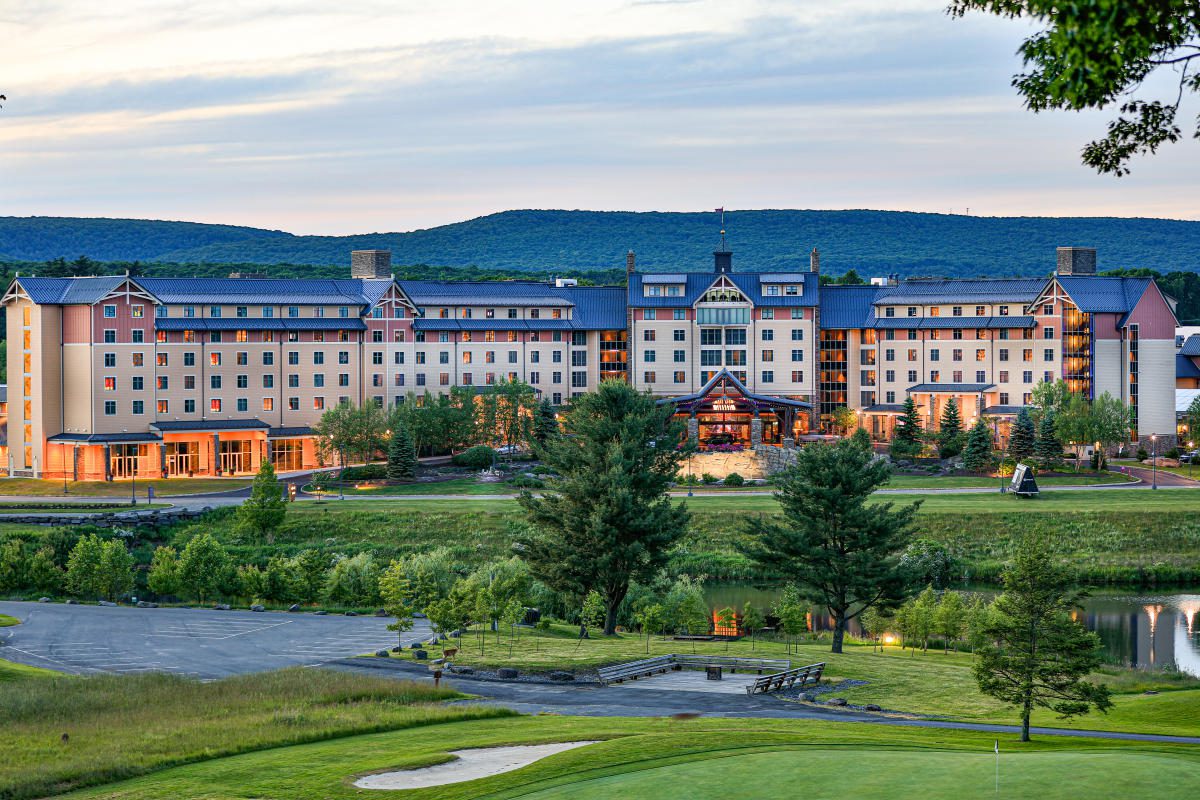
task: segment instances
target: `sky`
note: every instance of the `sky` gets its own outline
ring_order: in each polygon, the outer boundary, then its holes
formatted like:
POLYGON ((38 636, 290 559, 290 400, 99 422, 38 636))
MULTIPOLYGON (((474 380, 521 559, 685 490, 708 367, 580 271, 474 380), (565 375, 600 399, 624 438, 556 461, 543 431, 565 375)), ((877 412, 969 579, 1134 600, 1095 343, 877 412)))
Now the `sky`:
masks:
POLYGON ((127 217, 226 223, 319 234, 414 230, 514 208, 693 211, 716 208, 892 209, 986 215, 1113 215, 1200 219, 1200 165, 1191 139, 1135 163, 1131 177, 1099 176, 1078 161, 1082 145, 1103 133, 1108 114, 1027 111, 1010 83, 1029 24, 980 15, 955 20, 945 13, 946 0, 347 0, 307 0, 0 0, 0 92, 9 96, 0 113, 0 215, 127 217))

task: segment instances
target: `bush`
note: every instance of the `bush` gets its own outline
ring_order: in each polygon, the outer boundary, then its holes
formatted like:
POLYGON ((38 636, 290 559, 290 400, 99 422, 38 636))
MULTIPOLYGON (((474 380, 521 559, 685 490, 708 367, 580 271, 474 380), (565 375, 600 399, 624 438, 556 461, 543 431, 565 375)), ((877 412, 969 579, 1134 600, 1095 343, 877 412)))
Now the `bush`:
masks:
POLYGON ((490 468, 496 459, 496 452, 490 447, 479 445, 470 448, 452 457, 452 463, 458 466, 478 470, 490 468))
POLYGON ((1144 461, 1150 457, 1148 452, 1143 448, 1139 447, 1136 453, 1136 457, 1138 461, 1144 461))
POLYGON ((716 483, 718 479, 714 476, 706 472, 701 475, 701 482, 707 485, 711 485, 716 483))
POLYGON ((517 474, 507 481, 512 486, 518 488, 544 488, 545 484, 542 480, 522 474, 517 474))
POLYGON ((367 464, 360 467, 350 467, 345 469, 342 474, 343 480, 349 481, 372 480, 379 480, 387 478, 387 471, 386 464, 367 464))
POLYGON ((1163 453, 1163 457, 1169 459, 1179 459, 1179 450, 1176 448, 1171 448, 1163 453))
POLYGON ((893 459, 907 460, 911 460, 919 457, 923 449, 923 445, 919 442, 914 443, 906 441, 902 439, 893 439, 890 445, 890 454, 893 459))
POLYGON ((555 474, 553 469, 547 466, 539 464, 533 467, 531 471, 536 475, 553 475, 555 474))
POLYGON ((745 479, 737 473, 736 472, 728 474, 724 480, 724 486, 736 487, 745 485, 745 479))

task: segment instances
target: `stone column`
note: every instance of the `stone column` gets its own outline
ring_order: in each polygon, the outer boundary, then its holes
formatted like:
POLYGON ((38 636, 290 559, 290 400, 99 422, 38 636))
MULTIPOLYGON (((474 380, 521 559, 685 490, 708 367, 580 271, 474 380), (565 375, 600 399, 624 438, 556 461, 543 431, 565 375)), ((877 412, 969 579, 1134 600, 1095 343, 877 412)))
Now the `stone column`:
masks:
POLYGON ((168 476, 167 471, 166 450, 165 443, 161 442, 158 445, 160 464, 159 463, 161 476, 165 480, 168 476))
POLYGON ((111 462, 111 445, 105 443, 104 448, 104 459, 105 481, 112 481, 111 462))
POLYGON ((77 446, 72 448, 72 480, 77 482, 79 479, 79 465, 78 465, 80 449, 77 446))
POLYGON ((688 417, 687 423, 687 436, 690 444, 698 444, 698 420, 694 413, 688 417))
POLYGON ((782 445, 784 449, 795 449, 795 439, 790 436, 785 436, 782 440, 782 445))
POLYGON ((762 420, 757 411, 751 421, 751 446, 756 447, 762 444, 763 436, 763 425, 762 420))
POLYGON ((212 437, 211 470, 210 474, 213 476, 219 475, 219 434, 213 432, 212 437))

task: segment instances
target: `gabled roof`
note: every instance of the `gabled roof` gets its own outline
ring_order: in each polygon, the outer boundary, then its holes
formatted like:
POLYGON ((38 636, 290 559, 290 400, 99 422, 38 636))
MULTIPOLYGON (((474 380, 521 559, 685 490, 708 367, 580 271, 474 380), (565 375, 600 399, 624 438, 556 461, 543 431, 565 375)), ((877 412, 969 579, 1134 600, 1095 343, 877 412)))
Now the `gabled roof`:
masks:
POLYGON ((1080 310, 1086 313, 1127 313, 1133 310, 1146 290, 1152 282, 1152 278, 1144 277, 1072 276, 1057 276, 1058 283, 1080 310))
POLYGON ((710 286, 721 277, 726 277, 756 306, 779 307, 813 307, 819 303, 819 276, 815 273, 795 273, 796 280, 788 280, 784 282, 803 286, 799 295, 766 295, 763 291, 764 284, 773 281, 765 281, 764 277, 778 277, 780 273, 726 273, 705 272, 684 274, 686 279, 682 296, 644 297, 643 284, 663 283, 652 274, 635 273, 629 276, 628 302, 631 307, 656 307, 687 308, 693 306, 710 286))
POLYGON ((1192 357, 1200 356, 1200 334, 1193 334, 1186 340, 1179 351, 1180 355, 1192 357))
POLYGON ((1200 367, 1189 357, 1181 353, 1176 355, 1176 378, 1200 378, 1200 367))
POLYGON ((1046 283, 1046 279, 1038 278, 1023 279, 928 279, 906 280, 896 286, 882 287, 875 301, 875 305, 977 303, 1029 303, 1036 299, 1046 283))
POLYGON ((732 384, 735 390, 748 399, 766 404, 785 405, 801 408, 812 408, 810 403, 789 398, 752 393, 747 388, 732 372, 724 368, 712 376, 698 392, 689 395, 658 399, 655 405, 661 405, 665 404, 678 405, 700 400, 707 396, 720 381, 726 380, 732 384))
POLYGON ((835 286, 828 285, 820 288, 820 327, 824 329, 859 329, 873 327, 875 319, 873 304, 876 296, 883 287, 871 286, 835 286))
POLYGON ((68 278, 22 277, 14 279, 36 304, 89 304, 99 301, 126 280, 125 276, 111 276, 68 278))

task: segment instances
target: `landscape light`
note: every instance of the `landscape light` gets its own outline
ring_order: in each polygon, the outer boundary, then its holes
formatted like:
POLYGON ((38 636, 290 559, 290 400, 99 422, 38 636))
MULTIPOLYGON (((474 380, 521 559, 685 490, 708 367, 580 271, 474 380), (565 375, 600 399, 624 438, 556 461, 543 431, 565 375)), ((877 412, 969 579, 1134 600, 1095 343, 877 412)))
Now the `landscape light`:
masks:
POLYGON ((888 633, 883 635, 882 640, 885 645, 892 645, 895 641, 895 635, 888 633))

